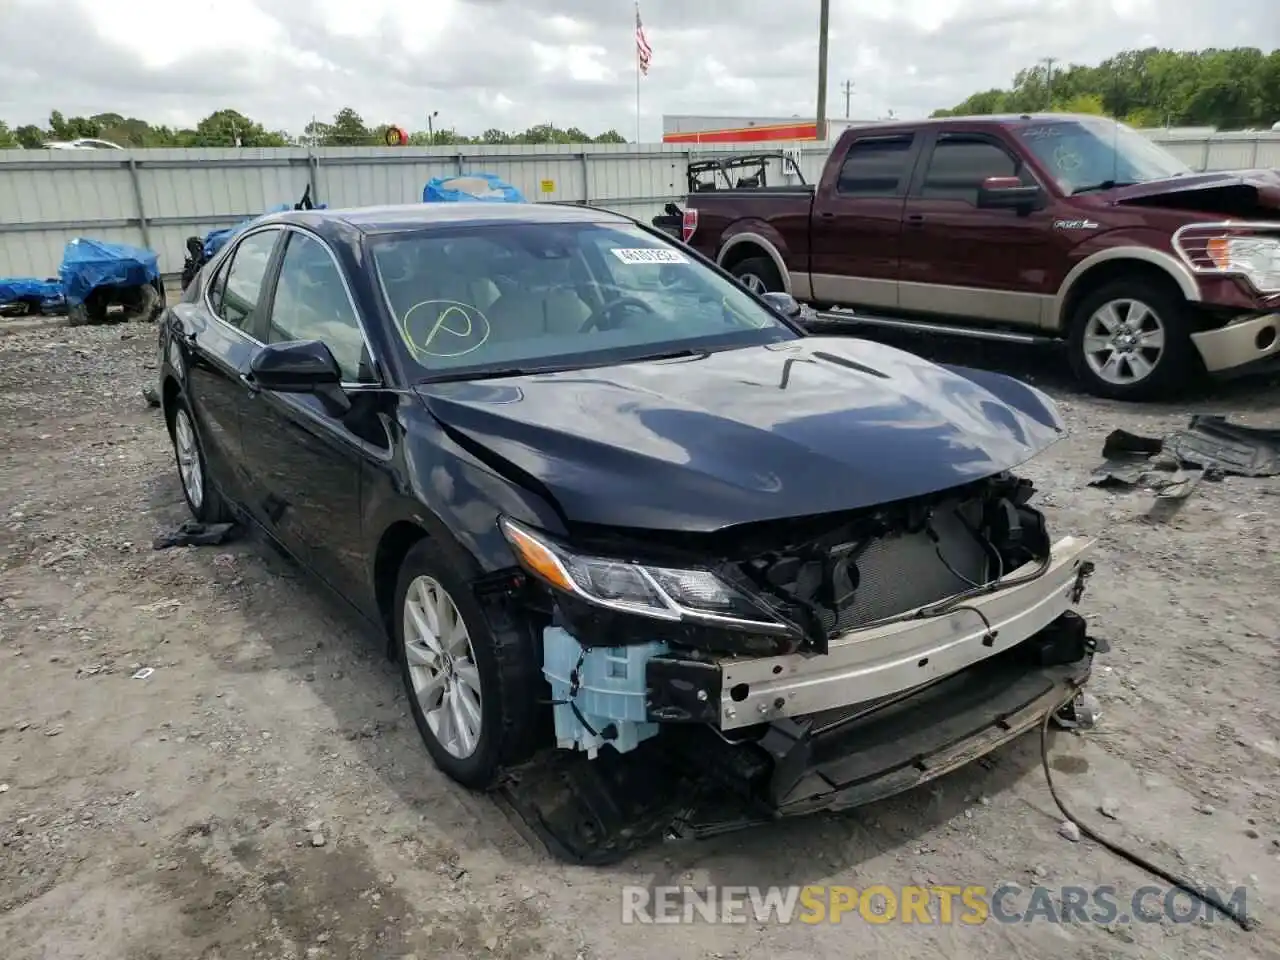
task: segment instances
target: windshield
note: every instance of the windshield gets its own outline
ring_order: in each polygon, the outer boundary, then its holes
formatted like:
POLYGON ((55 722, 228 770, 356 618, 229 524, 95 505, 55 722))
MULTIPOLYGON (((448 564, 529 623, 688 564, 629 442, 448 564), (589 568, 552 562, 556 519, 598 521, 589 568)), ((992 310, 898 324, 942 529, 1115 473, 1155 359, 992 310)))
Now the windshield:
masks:
POLYGON ((1121 184, 1139 183, 1183 175, 1192 170, 1171 153, 1128 126, 1105 118, 1052 121, 1019 128, 1017 133, 1030 150, 1056 180, 1061 190, 1067 194, 1084 189, 1121 184))
POLYGON ((771 343, 798 336, 735 282, 720 276, 673 245, 630 223, 488 223, 436 228, 378 239, 371 244, 372 258, 406 355, 418 366, 419 378, 474 376, 620 362, 675 353, 771 343))

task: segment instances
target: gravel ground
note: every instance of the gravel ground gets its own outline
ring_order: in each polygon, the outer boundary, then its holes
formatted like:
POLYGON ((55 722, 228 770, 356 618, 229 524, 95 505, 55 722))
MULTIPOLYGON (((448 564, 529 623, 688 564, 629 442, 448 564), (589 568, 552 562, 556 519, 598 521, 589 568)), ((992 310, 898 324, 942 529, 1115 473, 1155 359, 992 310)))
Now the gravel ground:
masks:
POLYGON ((1280 479, 1206 483, 1172 519, 1151 520, 1146 493, 1112 494, 1085 486, 1105 435, 1116 426, 1154 435, 1182 423, 1189 409, 1228 411, 1253 424, 1280 424, 1280 388, 1256 381, 1182 408, 1127 408, 1078 396, 1051 373, 1056 358, 1020 370, 1060 398, 1073 435, 1029 467, 1056 532, 1098 536, 1101 549, 1085 607, 1113 651, 1101 658, 1093 689, 1104 710, 1098 730, 1054 737, 1052 766, 1067 802, 1109 835, 1206 883, 1245 886, 1262 930, 1245 934, 1226 922, 1124 924, 794 924, 680 925, 639 930, 620 924, 622 884, 927 884, 1116 885, 1123 899, 1152 879, 1094 844, 1065 839, 1042 777, 1034 734, 928 787, 847 815, 797 821, 701 843, 662 846, 607 871, 569 868, 529 845, 494 803, 453 786, 429 765, 392 670, 356 624, 269 550, 250 542, 213 548, 152 551, 150 540, 186 517, 161 418, 138 394, 154 377, 154 328, 25 329, 0 337, 0 933, 5 959, 50 958, 554 957, 559 958, 902 957, 977 958, 1280 957, 1280 750, 1276 658, 1280 611, 1280 479))

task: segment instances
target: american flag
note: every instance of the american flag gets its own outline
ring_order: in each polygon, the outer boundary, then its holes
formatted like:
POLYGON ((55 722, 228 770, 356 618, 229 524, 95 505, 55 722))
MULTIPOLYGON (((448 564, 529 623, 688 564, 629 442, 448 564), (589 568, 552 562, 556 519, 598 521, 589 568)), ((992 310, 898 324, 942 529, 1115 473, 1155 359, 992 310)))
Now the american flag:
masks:
POLYGON ((652 51, 644 32, 638 5, 636 5, 636 38, 638 62, 641 73, 647 75, 652 55, 652 51))

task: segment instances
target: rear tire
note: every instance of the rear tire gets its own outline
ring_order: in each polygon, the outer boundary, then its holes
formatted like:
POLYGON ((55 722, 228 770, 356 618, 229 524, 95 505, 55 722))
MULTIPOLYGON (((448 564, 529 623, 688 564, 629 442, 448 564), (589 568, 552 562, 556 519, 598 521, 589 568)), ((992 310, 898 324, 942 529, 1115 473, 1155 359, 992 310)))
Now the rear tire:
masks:
POLYGON ((745 259, 731 268, 730 273, 749 290, 757 294, 768 292, 784 292, 784 285, 775 264, 770 258, 761 256, 745 259))
POLYGON ((1071 319, 1068 337, 1069 359, 1074 374, 1091 393, 1105 398, 1133 401, 1154 399, 1184 393, 1198 370, 1198 357, 1190 335, 1194 327, 1190 305, 1177 293, 1142 276, 1115 280, 1086 295, 1079 303, 1071 319))
POLYGON ((427 750, 436 766, 454 781, 473 790, 492 787, 505 767, 522 761, 532 753, 537 729, 541 677, 534 659, 534 646, 528 625, 484 612, 470 583, 478 571, 467 555, 431 539, 420 540, 408 551, 399 573, 392 616, 395 650, 413 718, 427 750), (458 735, 459 722, 472 725, 468 734, 458 735))
POLYGON ((207 524, 230 522, 234 517, 229 507, 217 489, 210 481, 208 467, 202 443, 189 407, 184 399, 180 396, 175 398, 170 425, 170 433, 184 496, 192 516, 199 522, 207 524))

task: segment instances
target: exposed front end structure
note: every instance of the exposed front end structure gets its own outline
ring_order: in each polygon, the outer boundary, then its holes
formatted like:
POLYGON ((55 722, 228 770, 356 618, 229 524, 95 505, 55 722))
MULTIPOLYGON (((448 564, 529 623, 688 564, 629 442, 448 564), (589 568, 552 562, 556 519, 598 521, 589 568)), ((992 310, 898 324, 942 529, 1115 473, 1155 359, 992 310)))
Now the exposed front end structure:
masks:
POLYGON ((662 808, 649 826, 684 835, 701 835, 771 818, 859 805, 909 788, 969 762, 1023 732, 1068 700, 1089 678, 1095 644, 1075 610, 1092 567, 1093 541, 1069 536, 1050 544, 1040 512, 1028 506, 1030 484, 1005 476, 963 490, 823 523, 796 522, 789 539, 765 548, 771 529, 750 530, 693 573, 705 574, 703 595, 677 598, 661 587, 681 583, 672 568, 642 560, 610 561, 609 577, 591 567, 597 560, 554 548, 575 593, 553 592, 552 624, 543 630, 543 671, 551 687, 557 746, 578 752, 578 765, 563 757, 556 777, 580 788, 543 809, 535 799, 532 819, 556 837, 548 841, 576 859, 608 859, 635 844, 638 813, 626 805, 656 789, 645 815, 662 808), (728 603, 708 588, 722 582, 745 620, 752 605, 766 629, 683 614, 684 603, 728 603), (637 598, 647 590, 660 617, 646 615, 637 598), (594 824, 586 840, 562 817, 594 824), (607 605, 594 604, 590 591, 610 592, 607 605))

